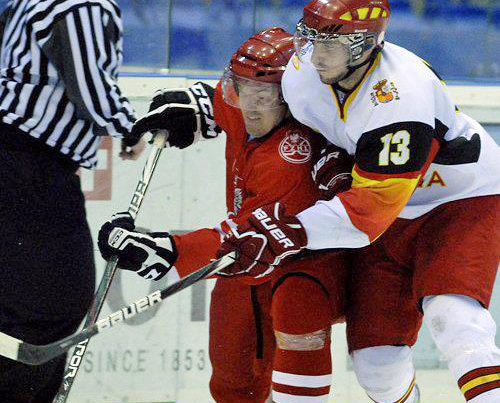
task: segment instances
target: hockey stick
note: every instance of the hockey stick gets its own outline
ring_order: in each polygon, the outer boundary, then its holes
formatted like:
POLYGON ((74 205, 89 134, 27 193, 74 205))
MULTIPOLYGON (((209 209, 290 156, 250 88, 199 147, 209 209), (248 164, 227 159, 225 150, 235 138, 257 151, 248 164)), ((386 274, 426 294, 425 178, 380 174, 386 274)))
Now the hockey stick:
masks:
MULTIPOLYGON (((144 167, 141 178, 138 183, 131 201, 128 210, 134 220, 136 218, 160 156, 166 142, 167 132, 163 131, 154 136, 153 144, 153 148, 144 167)), ((112 256, 108 261, 102 278, 87 315, 83 327, 86 328, 95 324, 101 310, 115 274, 118 260, 118 256, 112 256)), ((68 363, 64 376, 63 381, 52 403, 62 403, 66 402, 71 388, 83 359, 88 343, 88 339, 80 342, 76 347, 68 363)))
POLYGON ((201 280, 213 275, 234 262, 236 254, 235 252, 231 252, 220 259, 216 260, 185 277, 179 281, 161 290, 157 290, 127 306, 97 321, 95 324, 61 340, 45 345, 36 345, 30 344, 10 336, 4 333, 0 333, 0 355, 16 361, 31 365, 39 365, 44 363, 65 352, 75 345, 119 324, 133 317, 142 313, 169 297, 201 280))

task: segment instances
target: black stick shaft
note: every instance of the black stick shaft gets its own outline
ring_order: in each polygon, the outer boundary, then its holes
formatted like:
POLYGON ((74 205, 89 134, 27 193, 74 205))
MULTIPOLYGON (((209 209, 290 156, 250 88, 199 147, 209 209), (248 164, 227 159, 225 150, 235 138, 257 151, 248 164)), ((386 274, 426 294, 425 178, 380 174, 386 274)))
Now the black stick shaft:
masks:
MULTIPOLYGON (((29 365, 39 365, 44 363, 65 352, 74 346, 84 341, 89 339, 93 336, 124 322, 133 317, 141 314, 165 299, 194 284, 220 271, 234 262, 236 253, 232 252, 227 255, 194 272, 175 283, 168 286, 162 290, 158 290, 111 314, 99 320, 92 326, 56 342, 46 345, 32 345, 16 339, 11 338, 18 347, 17 355, 7 355, 11 358, 29 365)), ((0 338, 7 336, 0 333, 0 338)))

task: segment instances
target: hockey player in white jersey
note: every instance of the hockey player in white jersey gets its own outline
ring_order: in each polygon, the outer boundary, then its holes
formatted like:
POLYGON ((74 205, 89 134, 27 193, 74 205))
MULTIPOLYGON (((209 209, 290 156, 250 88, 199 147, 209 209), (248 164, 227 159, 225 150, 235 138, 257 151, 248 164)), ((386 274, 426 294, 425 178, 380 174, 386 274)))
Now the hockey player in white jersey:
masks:
POLYGON ((478 403, 500 403, 500 351, 495 344, 496 327, 488 308, 500 258, 500 151, 495 142, 476 121, 457 110, 444 84, 428 64, 406 49, 383 41, 390 14, 388 0, 315 0, 306 6, 295 35, 296 53, 287 67, 282 83, 284 97, 294 117, 355 157, 352 188, 329 200, 321 201, 297 215, 301 225, 285 215, 274 214, 277 209, 264 207, 255 211, 255 219, 239 226, 223 245, 220 254, 237 249, 241 257, 232 270, 249 270, 253 261, 275 265, 283 258, 304 249, 359 248, 353 270, 347 318, 348 342, 358 380, 373 401, 380 403, 417 402, 418 396, 410 348, 414 344, 423 318, 467 401, 478 403))

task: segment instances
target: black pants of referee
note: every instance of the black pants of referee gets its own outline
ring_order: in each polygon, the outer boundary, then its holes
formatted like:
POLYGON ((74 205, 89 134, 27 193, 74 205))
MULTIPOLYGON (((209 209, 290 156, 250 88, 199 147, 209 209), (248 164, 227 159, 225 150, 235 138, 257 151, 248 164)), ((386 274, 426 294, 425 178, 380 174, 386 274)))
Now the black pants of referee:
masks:
MULTIPOLYGON (((69 335, 76 331, 90 304, 94 290, 95 274, 92 240, 86 218, 83 195, 81 191, 79 178, 75 173, 77 167, 59 157, 54 152, 38 146, 23 133, 0 123, 0 331, 33 344, 47 344, 69 335)), ((66 356, 61 356, 41 366, 30 366, 0 357, 0 403, 50 403, 62 382, 66 356)))

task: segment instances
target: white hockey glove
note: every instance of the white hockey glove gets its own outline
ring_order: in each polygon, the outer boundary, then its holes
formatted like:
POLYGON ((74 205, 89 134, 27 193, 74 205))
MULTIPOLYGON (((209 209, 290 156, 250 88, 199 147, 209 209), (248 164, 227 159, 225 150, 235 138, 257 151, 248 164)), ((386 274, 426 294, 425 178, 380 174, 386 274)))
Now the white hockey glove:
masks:
POLYGON ((215 124, 213 108, 214 89, 208 85, 201 82, 198 82, 187 88, 179 89, 165 89, 157 91, 151 102, 149 112, 135 123, 132 132, 133 137, 141 137, 144 132, 159 130, 166 130, 170 133, 167 141, 170 146, 181 148, 186 148, 201 139, 208 139, 217 137, 222 130, 215 124))
POLYGON ((119 255, 118 267, 122 269, 134 271, 141 276, 147 279, 158 280, 165 276, 174 264, 178 256, 177 250, 173 239, 167 232, 159 233, 142 233, 134 231, 134 223, 132 218, 128 212, 114 214, 112 219, 104 224, 99 231, 98 240, 98 246, 104 259, 108 260, 112 255, 119 255))

